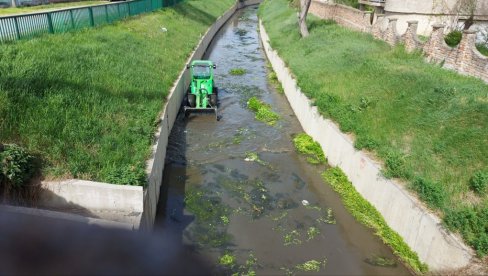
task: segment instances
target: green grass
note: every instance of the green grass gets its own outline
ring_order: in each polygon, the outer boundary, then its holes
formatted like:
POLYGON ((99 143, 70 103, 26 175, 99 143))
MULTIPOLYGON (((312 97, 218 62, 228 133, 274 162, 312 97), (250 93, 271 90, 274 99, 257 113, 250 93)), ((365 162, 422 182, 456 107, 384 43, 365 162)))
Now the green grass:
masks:
POLYGON ((145 162, 149 155, 160 112, 170 89, 201 36, 214 21, 236 1, 232 0, 210 0, 206 1, 187 1, 177 6, 102 27, 56 35, 48 35, 33 39, 0 45, 0 143, 16 143, 45 159, 43 173, 47 179, 73 177, 82 179, 124 184, 144 185, 145 162), (160 31, 163 25, 168 32, 160 31))
POLYGON ((394 253, 410 267, 416 272, 420 273, 428 271, 427 266, 420 261, 416 253, 412 251, 399 234, 394 231, 389 227, 380 213, 366 200, 358 193, 341 170, 342 169, 335 167, 337 168, 331 168, 324 172, 322 175, 325 181, 329 183, 332 187, 340 196, 345 206, 358 221, 366 226, 375 230, 375 234, 381 238, 383 242, 392 248, 394 253))
POLYGON ((28 7, 6 8, 0 8, 0 16, 12 15, 28 13, 42 11, 47 11, 65 8, 74 7, 86 6, 91 5, 103 4, 110 3, 107 1, 93 1, 88 0, 88 1, 71 2, 63 3, 55 3, 28 7))
POLYGON ((335 0, 336 3, 345 5, 350 6, 356 8, 360 7, 359 6, 359 4, 358 0, 335 0))
POLYGON ((444 220, 455 230, 461 231, 466 240, 482 255, 488 253, 488 228, 484 227, 484 213, 488 213, 488 197, 486 193, 476 194, 470 188, 470 180, 476 172, 488 170, 488 85, 480 80, 442 69, 437 65, 425 63, 421 54, 408 54, 402 46, 392 47, 368 34, 348 30, 330 21, 323 21, 309 15, 310 36, 301 40, 297 27, 295 11, 289 7, 287 0, 267 0, 261 7, 260 14, 269 35, 272 46, 285 61, 297 79, 302 90, 315 104, 323 115, 336 121, 340 126, 341 130, 355 135, 357 149, 369 149, 384 161, 385 176, 403 178, 410 188, 434 209, 439 210, 441 214, 457 214, 465 210, 471 210, 470 216, 477 227, 463 227, 452 219, 463 220, 463 215, 450 215, 450 221, 444 220))

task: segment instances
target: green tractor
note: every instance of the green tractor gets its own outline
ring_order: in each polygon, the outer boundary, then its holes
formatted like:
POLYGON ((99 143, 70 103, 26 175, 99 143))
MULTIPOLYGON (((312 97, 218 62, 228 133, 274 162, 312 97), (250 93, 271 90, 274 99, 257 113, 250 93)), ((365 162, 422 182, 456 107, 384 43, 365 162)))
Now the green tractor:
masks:
POLYGON ((191 81, 187 93, 186 105, 184 107, 185 116, 188 116, 192 112, 207 112, 211 111, 215 113, 217 121, 219 119, 217 106, 218 102, 218 89, 214 83, 214 69, 216 69, 216 65, 212 61, 206 60, 196 60, 186 67, 190 70, 191 81))

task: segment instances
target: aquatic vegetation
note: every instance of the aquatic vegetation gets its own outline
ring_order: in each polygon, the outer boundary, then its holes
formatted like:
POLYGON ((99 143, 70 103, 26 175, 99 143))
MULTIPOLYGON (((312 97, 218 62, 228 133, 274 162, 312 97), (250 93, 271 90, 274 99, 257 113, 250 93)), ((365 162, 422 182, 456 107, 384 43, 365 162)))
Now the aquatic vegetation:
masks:
POLYGON ((219 262, 219 264, 227 267, 231 267, 235 265, 236 257, 232 255, 227 253, 220 257, 219 262))
POLYGON ((389 227, 380 213, 366 200, 357 192, 352 184, 344 173, 339 167, 329 169, 322 174, 323 179, 332 186, 332 187, 340 196, 345 206, 354 217, 361 223, 370 228, 374 229, 376 233, 383 241, 383 242, 391 247, 396 255, 415 271, 420 273, 428 271, 428 266, 420 261, 417 254, 408 246, 400 235, 389 227))
POLYGON ((235 76, 239 76, 243 75, 247 73, 247 70, 242 68, 234 68, 229 71, 229 74, 235 76))
POLYGON ((268 166, 269 164, 269 163, 262 160, 260 158, 258 154, 259 153, 251 152, 247 152, 244 160, 250 162, 255 162, 259 164, 264 166, 268 166))
POLYGON ((309 241, 313 239, 318 235, 320 234, 320 230, 316 227, 312 227, 314 226, 310 227, 309 227, 307 231, 307 235, 308 235, 307 241, 309 241))
POLYGON ((248 31, 244 29, 240 29, 240 28, 236 30, 235 33, 240 36, 242 37, 243 36, 247 35, 248 31))
POLYGON ((366 263, 376 266, 387 267, 396 267, 397 265, 396 261, 392 259, 375 255, 365 260, 366 263))
POLYGON ((296 269, 301 271, 310 272, 310 271, 319 272, 321 268, 321 267, 325 267, 326 263, 327 263, 326 259, 323 261, 311 260, 301 264, 295 266, 296 269))
POLYGON ((218 185, 223 188, 228 195, 241 205, 237 208, 234 209, 234 212, 239 212, 239 214, 245 214, 251 216, 251 218, 255 219, 259 218, 268 212, 274 210, 274 203, 276 200, 270 193, 261 180, 247 180, 235 181, 225 176, 221 176, 217 178, 218 185))
POLYGON ((325 155, 319 143, 313 140, 310 136, 305 133, 300 133, 293 138, 293 142, 298 152, 302 154, 307 156, 307 161, 312 164, 324 164, 326 161, 325 155))
POLYGON ((284 244, 285 246, 294 245, 299 245, 303 242, 300 239, 300 233, 296 230, 292 230, 292 231, 284 235, 283 240, 284 238, 284 244))
POLYGON ((192 226, 188 230, 189 237, 202 247, 217 247, 222 246, 228 243, 231 237, 227 233, 227 228, 229 217, 231 213, 230 208, 221 202, 221 198, 214 194, 205 192, 205 190, 197 189, 187 191, 185 199, 186 208, 195 216, 195 220, 192 226))
POLYGON ((268 75, 268 80, 270 84, 274 87, 279 94, 284 94, 284 90, 282 85, 280 81, 278 79, 277 75, 274 71, 271 64, 268 62, 267 61, 268 75))
POLYGON ((248 101, 247 104, 248 108, 254 112, 256 113, 255 117, 256 119, 265 123, 272 126, 276 124, 276 123, 280 118, 280 116, 276 113, 271 110, 271 106, 261 101, 255 97, 251 97, 248 101))
POLYGON ((288 211, 286 211, 282 212, 279 216, 272 217, 272 220, 275 221, 279 221, 287 217, 288 215, 288 211))

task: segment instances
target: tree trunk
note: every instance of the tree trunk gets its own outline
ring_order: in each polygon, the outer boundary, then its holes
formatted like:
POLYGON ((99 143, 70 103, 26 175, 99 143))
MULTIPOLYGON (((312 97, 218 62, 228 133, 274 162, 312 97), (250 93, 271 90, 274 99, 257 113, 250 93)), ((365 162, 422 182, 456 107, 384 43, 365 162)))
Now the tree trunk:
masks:
POLYGON ((11 7, 15 7, 13 8, 17 7, 16 0, 11 0, 11 7))
POLYGON ((311 5, 311 0, 300 0, 300 8, 299 19, 298 17, 300 32, 302 37, 307 37, 309 34, 308 28, 306 23, 306 19, 310 5, 311 5))

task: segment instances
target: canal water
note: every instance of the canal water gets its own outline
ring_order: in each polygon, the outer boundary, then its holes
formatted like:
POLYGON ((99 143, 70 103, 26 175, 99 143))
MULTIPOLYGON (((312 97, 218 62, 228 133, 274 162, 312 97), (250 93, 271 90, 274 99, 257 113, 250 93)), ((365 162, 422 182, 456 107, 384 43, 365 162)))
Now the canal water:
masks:
POLYGON ((258 29, 257 7, 253 6, 239 11, 221 30, 208 50, 206 58, 215 62, 217 66, 215 78, 219 91, 221 121, 216 121, 212 115, 190 115, 187 119, 180 113, 173 128, 168 147, 163 183, 155 226, 157 235, 172 235, 180 247, 200 257, 210 268, 213 274, 261 275, 265 274, 368 275, 401 275, 410 273, 372 231, 357 223, 343 206, 339 198, 321 178, 320 174, 326 167, 309 165, 306 159, 296 153, 292 141, 294 135, 303 132, 284 95, 280 94, 268 81, 269 69, 260 43, 258 29), (270 126, 255 119, 255 114, 247 108, 246 102, 254 96, 269 104, 280 117, 276 125, 270 126), (246 70, 244 75, 234 75, 229 72, 237 68, 246 70))

